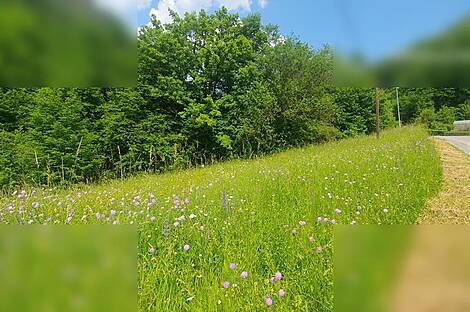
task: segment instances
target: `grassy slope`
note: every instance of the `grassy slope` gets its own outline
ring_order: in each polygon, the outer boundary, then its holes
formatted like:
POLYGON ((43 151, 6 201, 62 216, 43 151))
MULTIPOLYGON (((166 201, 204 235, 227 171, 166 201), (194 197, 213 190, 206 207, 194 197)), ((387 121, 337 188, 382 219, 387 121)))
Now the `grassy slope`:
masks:
POLYGON ((96 186, 87 186, 61 192, 36 190, 21 198, 15 197, 6 199, 0 206, 0 223, 67 223, 73 209, 72 223, 139 223, 140 240, 139 251, 139 289, 141 310, 183 311, 187 310, 208 311, 251 311, 263 308, 265 296, 272 294, 275 309, 279 311, 305 310, 314 311, 329 311, 333 305, 332 282, 332 218, 338 223, 347 224, 354 221, 360 224, 407 224, 414 223, 427 198, 438 190, 441 173, 438 157, 422 128, 404 128, 384 132, 379 141, 372 137, 361 137, 323 145, 297 149, 252 161, 235 161, 208 167, 155 176, 143 176, 96 186), (268 280, 278 271, 285 275, 282 280, 273 284, 268 280), (282 299, 274 294, 282 287, 287 294, 282 299), (233 283, 228 290, 221 287, 224 280, 233 283), (240 271, 248 271, 248 279, 240 279, 240 271), (228 268, 229 262, 237 263, 235 271, 228 268), (181 248, 186 244, 190 245, 190 251, 184 252, 181 248), (318 222, 319 217, 328 218, 328 222, 318 222), (156 253, 148 253, 151 247, 156 249, 156 253), (34 202, 40 203, 36 209, 32 207, 34 202), (306 225, 300 226, 298 221, 306 221, 306 225), (102 216, 99 221, 96 217, 97 212, 102 216), (26 207, 20 213, 19 206, 26 207), (182 215, 186 219, 177 221, 182 215), (190 214, 197 216, 190 220, 190 214))

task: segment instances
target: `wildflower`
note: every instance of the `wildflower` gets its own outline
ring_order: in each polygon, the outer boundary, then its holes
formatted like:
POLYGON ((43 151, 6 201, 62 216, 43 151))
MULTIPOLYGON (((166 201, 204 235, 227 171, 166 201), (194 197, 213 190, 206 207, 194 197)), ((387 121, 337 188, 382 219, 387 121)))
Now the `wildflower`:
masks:
POLYGON ((241 275, 240 273, 241 278, 246 279, 248 276, 248 272, 244 271, 242 273, 241 271, 241 275))
POLYGON ((316 252, 319 253, 323 252, 322 251, 322 247, 320 246, 319 246, 316 248, 316 252))
POLYGON ((230 270, 234 270, 236 268, 236 264, 234 263, 230 263, 229 266, 230 270))
POLYGON ((230 283, 228 281, 224 281, 223 286, 226 290, 227 289, 230 287, 230 283))
POLYGON ((271 282, 275 283, 276 282, 282 279, 283 277, 282 273, 278 272, 276 272, 274 276, 271 278, 271 282))
POLYGON ((267 306, 270 307, 272 306, 273 302, 272 297, 270 296, 266 296, 265 299, 265 301, 264 301, 267 306))
POLYGON ((149 253, 153 254, 154 252, 155 254, 155 250, 156 251, 154 247, 150 247, 149 249, 149 253))
POLYGON ((195 297, 190 297, 186 299, 186 301, 191 302, 194 298, 195 297))
POLYGON ((156 218, 153 216, 150 218, 151 223, 152 222, 154 222, 156 218))
POLYGON ((317 220, 318 222, 322 222, 323 220, 323 218, 322 217, 318 217, 317 220))
POLYGON ((223 191, 222 194, 222 206, 225 212, 227 212, 227 196, 225 191, 223 191))
POLYGON ((384 213, 388 213, 388 209, 386 208, 384 208, 383 211, 384 213))
POLYGON ((233 289, 234 288, 238 287, 238 284, 234 283, 235 284, 232 284, 233 289))
POLYGON ((278 293, 279 294, 279 298, 280 296, 281 298, 285 296, 285 291, 282 289, 280 289, 278 293))
POLYGON ((296 235, 297 234, 297 230, 295 229, 293 229, 292 232, 293 235, 296 235))
POLYGON ((162 229, 164 237, 167 237, 168 235, 169 227, 168 223, 168 219, 165 219, 163 223, 163 231, 162 229))
POLYGON ((353 219, 350 224, 353 225, 357 224, 356 223, 355 219, 354 221, 353 219))
POLYGON ((40 202, 35 202, 32 204, 33 208, 38 208, 40 204, 38 203, 40 202))
POLYGON ((177 221, 176 220, 173 224, 174 227, 178 227, 180 223, 177 221))
POLYGON ((342 211, 340 209, 336 208, 335 211, 336 214, 340 214, 342 211))
POLYGON ((115 210, 111 210, 110 213, 111 216, 115 216, 116 212, 115 210))
POLYGON ((200 231, 204 231, 204 226, 202 224, 200 227, 200 231))
POLYGON ((194 214, 190 214, 189 218, 192 219, 196 217, 196 215, 194 214))
POLYGON ((191 247, 187 244, 183 246, 183 250, 186 251, 188 251, 190 248, 191 247))
POLYGON ((32 218, 31 220, 28 221, 28 224, 32 224, 33 222, 32 218))
POLYGON ((315 240, 313 236, 310 236, 309 239, 310 242, 314 242, 315 240))
POLYGON ((98 211, 95 215, 97 220, 100 220, 101 219, 101 215, 98 211))
POLYGON ((306 225, 306 221, 299 221, 299 225, 301 226, 305 226, 306 225))
POLYGON ((331 219, 330 223, 331 222, 333 224, 337 223, 336 222, 336 220, 335 219, 331 219))

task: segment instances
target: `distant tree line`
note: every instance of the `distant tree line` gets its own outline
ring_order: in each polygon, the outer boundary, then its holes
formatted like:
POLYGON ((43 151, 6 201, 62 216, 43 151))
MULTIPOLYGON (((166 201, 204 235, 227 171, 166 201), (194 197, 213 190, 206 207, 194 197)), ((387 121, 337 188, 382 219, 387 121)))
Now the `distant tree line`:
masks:
MULTIPOLYGON (((180 17, 174 14, 174 23, 163 26, 156 20, 140 30, 138 44, 139 53, 138 86, 129 89, 103 88, 68 88, 0 89, 0 187, 10 187, 23 184, 50 185, 97 181, 104 178, 120 178, 143 171, 158 172, 235 158, 248 158, 302 145, 328 141, 354 135, 372 132, 375 126, 375 89, 333 88, 332 52, 328 47, 315 50, 293 37, 283 37, 274 25, 262 25, 258 14, 242 18, 223 9, 212 14, 203 12, 190 14, 180 17)), ((401 90, 402 119, 407 123, 421 119, 430 110, 439 115, 442 110, 452 110, 454 118, 468 118, 470 96, 468 90, 401 90)), ((395 89, 383 89, 381 93, 381 127, 396 127, 395 89)), ((451 121, 443 117, 445 125, 451 121)))

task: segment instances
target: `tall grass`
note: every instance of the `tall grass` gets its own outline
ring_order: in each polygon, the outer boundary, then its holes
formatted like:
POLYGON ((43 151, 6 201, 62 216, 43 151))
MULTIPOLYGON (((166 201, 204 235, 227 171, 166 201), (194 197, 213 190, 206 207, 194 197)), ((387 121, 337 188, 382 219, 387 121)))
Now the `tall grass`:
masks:
POLYGON ((0 222, 11 224, 114 223, 118 224, 135 223, 139 225, 139 306, 141 311, 255 311, 267 308, 271 298, 273 311, 331 311, 333 306, 332 275, 332 227, 336 224, 413 224, 420 213, 427 198, 438 190, 441 178, 441 172, 438 155, 423 128, 407 127, 384 132, 378 141, 375 137, 360 137, 318 146, 296 149, 251 161, 234 161, 201 168, 160 175, 145 175, 122 181, 115 181, 99 185, 78 187, 65 191, 38 189, 15 193, 0 204, 0 222), (283 278, 271 280, 278 271, 283 278), (284 290, 285 296, 278 295, 280 288, 284 290), (248 273, 246 279, 241 276, 242 272, 248 273))

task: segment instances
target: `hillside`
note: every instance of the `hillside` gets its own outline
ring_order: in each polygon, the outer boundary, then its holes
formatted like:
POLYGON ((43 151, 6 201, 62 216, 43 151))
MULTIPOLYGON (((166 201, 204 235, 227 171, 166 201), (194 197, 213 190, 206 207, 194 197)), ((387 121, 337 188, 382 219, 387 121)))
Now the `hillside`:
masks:
POLYGON ((297 149, 250 161, 233 161, 207 167, 159 175, 143 175, 122 181, 118 180, 104 184, 81 186, 66 190, 42 189, 20 190, 0 201, 0 224, 137 224, 139 235, 138 271, 139 275, 139 306, 141 311, 178 311, 191 310, 255 311, 271 304, 279 311, 331 311, 333 302, 332 275, 332 224, 414 224, 428 197, 437 192, 440 183, 441 171, 438 156, 424 129, 411 127, 385 131, 380 139, 367 136, 297 149))

